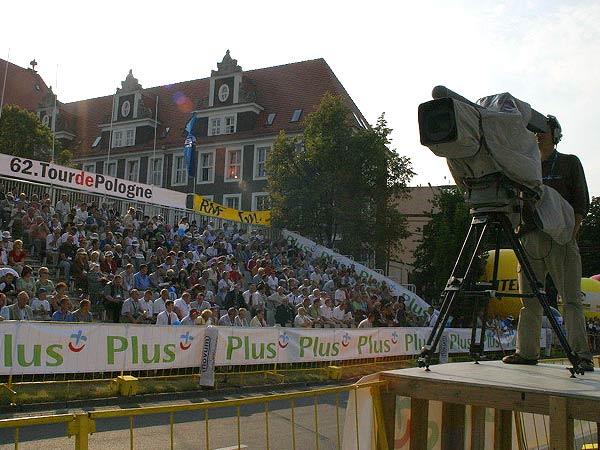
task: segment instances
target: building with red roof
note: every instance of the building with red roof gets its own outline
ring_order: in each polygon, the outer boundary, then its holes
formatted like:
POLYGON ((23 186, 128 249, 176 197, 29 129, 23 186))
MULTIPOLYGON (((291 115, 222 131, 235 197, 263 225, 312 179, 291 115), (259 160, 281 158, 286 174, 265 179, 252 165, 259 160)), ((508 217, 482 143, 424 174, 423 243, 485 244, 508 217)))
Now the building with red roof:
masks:
POLYGON ((58 103, 54 112, 54 94, 43 85, 35 109, 43 123, 56 126, 57 137, 74 152, 75 159, 87 171, 101 173, 190 193, 195 192, 216 202, 238 209, 259 210, 268 208, 265 161, 272 144, 281 130, 292 136, 302 134, 302 120, 315 109, 326 92, 341 96, 352 112, 357 128, 370 126, 324 59, 317 59, 244 72, 228 52, 207 78, 144 89, 131 70, 114 95, 68 103, 58 103), (195 125, 197 171, 195 180, 188 177, 183 152, 183 145, 186 135, 184 129, 193 114, 197 117, 195 125))

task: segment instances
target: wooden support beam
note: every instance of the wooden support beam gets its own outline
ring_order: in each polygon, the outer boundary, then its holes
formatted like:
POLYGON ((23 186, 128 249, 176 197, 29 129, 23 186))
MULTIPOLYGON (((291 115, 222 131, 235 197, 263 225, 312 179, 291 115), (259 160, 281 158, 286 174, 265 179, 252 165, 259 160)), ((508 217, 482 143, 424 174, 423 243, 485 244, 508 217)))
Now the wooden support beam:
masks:
POLYGON ((550 434, 550 450, 559 450, 572 449, 574 445, 574 421, 568 414, 568 399, 564 397, 558 397, 552 396, 549 398, 550 434))
POLYGON ((442 407, 442 416, 441 449, 445 450, 464 449, 465 433, 465 406, 459 404, 443 402, 442 407))
POLYGON ((512 411, 507 410, 495 409, 494 432, 494 450, 512 450, 512 411))
POLYGON ((394 450, 396 420, 396 395, 393 393, 386 393, 384 388, 380 390, 382 411, 384 420, 385 432, 387 439, 387 443, 390 450, 394 450))
POLYGON ((428 448, 427 442, 428 434, 428 419, 429 401, 415 398, 411 398, 411 411, 410 434, 410 450, 427 450, 428 448))
POLYGON ((486 408, 479 406, 471 406, 471 450, 485 450, 485 420, 486 408))

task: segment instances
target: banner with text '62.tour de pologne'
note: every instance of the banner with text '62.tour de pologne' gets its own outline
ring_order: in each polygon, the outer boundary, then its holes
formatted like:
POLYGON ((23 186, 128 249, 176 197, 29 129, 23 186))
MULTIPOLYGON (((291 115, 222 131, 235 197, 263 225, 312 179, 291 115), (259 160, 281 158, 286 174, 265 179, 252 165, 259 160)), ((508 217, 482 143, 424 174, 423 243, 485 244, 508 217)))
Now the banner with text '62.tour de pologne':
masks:
POLYGON ((92 193, 111 196, 139 202, 150 203, 173 208, 185 209, 187 194, 150 185, 126 180, 106 175, 98 174, 45 162, 3 154, 0 154, 0 166, 2 170, 2 175, 47 184, 54 184, 62 188, 76 189, 92 193))

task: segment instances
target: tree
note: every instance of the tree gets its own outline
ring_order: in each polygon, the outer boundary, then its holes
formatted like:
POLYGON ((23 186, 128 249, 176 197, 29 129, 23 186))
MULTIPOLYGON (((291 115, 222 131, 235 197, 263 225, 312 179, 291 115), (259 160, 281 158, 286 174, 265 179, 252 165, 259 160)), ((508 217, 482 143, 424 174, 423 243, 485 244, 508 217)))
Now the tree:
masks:
POLYGON ((388 252, 399 246, 401 239, 407 235, 404 217, 394 208, 394 202, 406 192, 407 185, 413 175, 409 159, 398 155, 388 148, 390 131, 382 114, 374 128, 360 129, 353 128, 351 111, 345 106, 341 97, 326 94, 317 109, 305 119, 302 139, 288 138, 283 131, 277 138, 267 160, 273 225, 291 229, 310 237, 329 248, 335 247, 342 253, 352 255, 355 259, 362 260, 369 254, 375 253, 379 267, 386 259, 388 252))
POLYGON ((600 260, 598 257, 600 250, 600 197, 593 197, 590 206, 589 212, 583 221, 579 231, 579 242, 582 261, 582 270, 583 276, 591 276, 600 273, 600 260))
POLYGON ((470 222, 469 208, 464 201, 463 196, 457 186, 442 188, 432 201, 432 211, 429 215, 431 221, 422 228, 423 240, 414 252, 415 260, 415 266, 414 283, 421 288, 423 296, 427 299, 437 299, 444 289, 460 251, 462 245, 467 234, 470 222))
MULTIPOLYGON (((50 161, 51 157, 52 143, 52 132, 47 126, 43 125, 36 115, 15 105, 8 105, 3 108, 0 120, 0 153, 45 161, 50 161)), ((72 156, 71 152, 62 148, 59 141, 56 140, 54 144, 56 159, 57 164, 71 165, 72 156)))

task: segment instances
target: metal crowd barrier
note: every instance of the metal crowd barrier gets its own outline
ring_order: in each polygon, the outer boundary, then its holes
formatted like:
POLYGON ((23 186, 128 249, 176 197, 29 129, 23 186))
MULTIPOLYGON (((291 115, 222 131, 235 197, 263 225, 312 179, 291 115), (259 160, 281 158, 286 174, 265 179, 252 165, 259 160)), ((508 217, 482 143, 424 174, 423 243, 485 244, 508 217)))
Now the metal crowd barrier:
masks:
MULTIPOLYGON (((43 448, 45 439, 52 438, 55 444, 64 446, 64 442, 55 442, 60 437, 75 437, 73 445, 74 450, 87 450, 102 439, 111 439, 120 443, 117 448, 160 448, 165 449, 188 448, 191 439, 194 448, 214 449, 216 444, 222 449, 262 448, 266 450, 288 448, 303 450, 310 448, 317 450, 327 448, 342 449, 343 439, 355 440, 356 448, 360 448, 360 428, 356 426, 354 435, 343 436, 344 426, 346 394, 361 389, 370 389, 374 399, 379 399, 385 383, 377 381, 367 383, 323 388, 305 391, 187 404, 109 410, 0 420, 0 429, 6 440, 8 430, 13 430, 12 444, 16 450, 23 442, 22 436, 36 437, 32 428, 41 427, 42 438, 35 441, 43 448), (121 432, 118 440, 114 436, 114 428, 128 431, 127 440, 121 432), (152 423, 157 429, 150 430, 141 422, 150 420, 149 416, 153 416, 152 423), (224 427, 228 430, 225 434, 211 428, 211 423, 215 427, 224 427), (49 425, 53 426, 51 436, 44 434, 49 425), (136 433, 136 422, 145 428, 136 433), (57 424, 67 424, 61 431, 57 428, 57 424), (123 418, 128 420, 124 423, 114 421, 123 418), (189 430, 193 430, 192 438, 188 439, 189 430), (145 442, 151 439, 151 447, 145 442), (310 425, 306 419, 312 419, 310 425), (105 421, 111 421, 109 427, 105 421), (166 442, 157 442, 160 438, 166 442)), ((381 431, 384 425, 381 401, 373 401, 373 418, 381 431)), ((377 449, 387 449, 386 433, 378 433, 377 449)), ((354 421, 358 425, 359 410, 355 394, 354 399, 354 421)))

